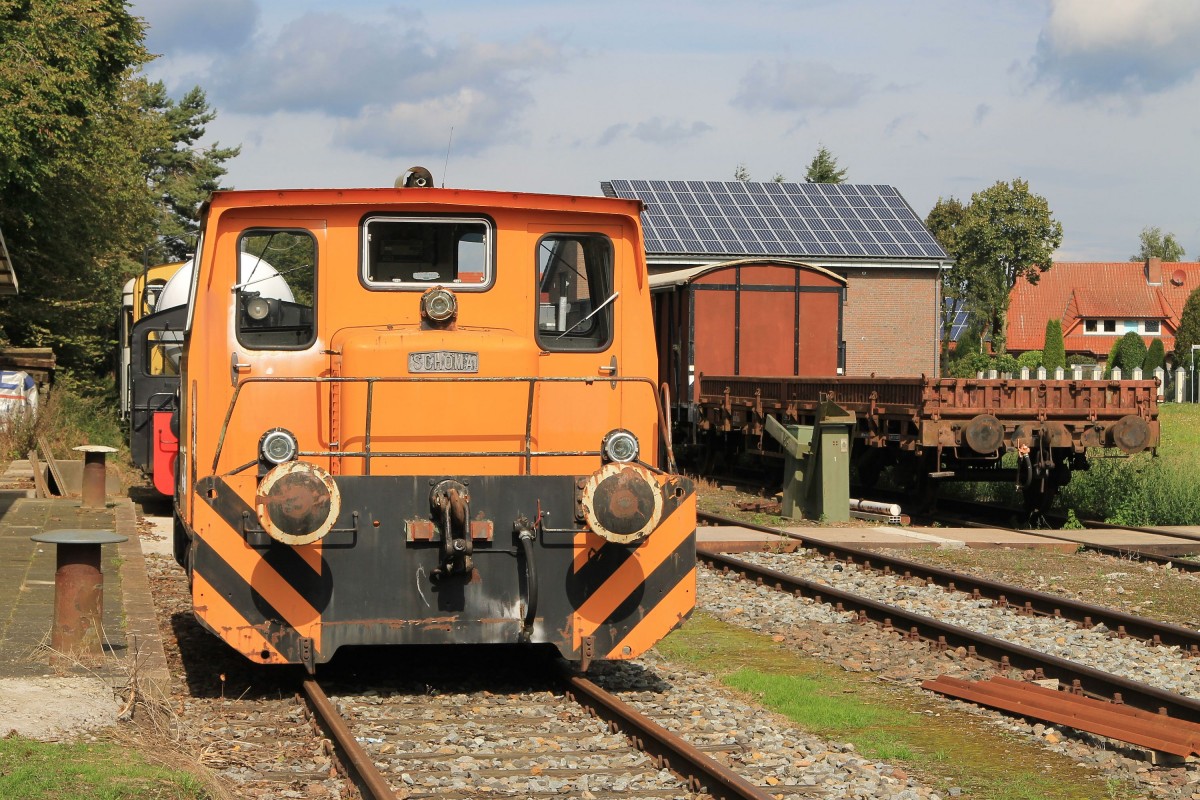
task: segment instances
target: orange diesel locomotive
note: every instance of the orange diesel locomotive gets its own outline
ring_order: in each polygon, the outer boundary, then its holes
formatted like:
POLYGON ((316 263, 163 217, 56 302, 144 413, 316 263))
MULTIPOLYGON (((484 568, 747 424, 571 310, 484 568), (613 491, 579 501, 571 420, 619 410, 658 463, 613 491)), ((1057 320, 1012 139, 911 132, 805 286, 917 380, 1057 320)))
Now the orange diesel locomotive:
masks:
POLYGON ((396 189, 221 191, 210 199, 195 264, 181 368, 175 546, 191 580, 194 614, 208 629, 255 662, 303 664, 311 671, 345 644, 551 643, 570 660, 631 658, 645 650, 689 616, 695 597, 695 498, 692 483, 674 473, 663 406, 655 381, 657 366, 637 201, 429 188, 428 173, 415 168, 396 189), (282 277, 288 290, 265 290, 282 277))

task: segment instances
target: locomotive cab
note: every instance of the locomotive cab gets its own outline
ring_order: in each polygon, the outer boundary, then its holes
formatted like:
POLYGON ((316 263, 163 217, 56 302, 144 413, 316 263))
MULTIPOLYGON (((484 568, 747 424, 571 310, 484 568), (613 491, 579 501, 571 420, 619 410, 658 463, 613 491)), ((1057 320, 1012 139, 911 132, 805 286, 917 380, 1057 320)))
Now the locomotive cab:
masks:
POLYGON ((635 657, 688 617, 695 595, 695 497, 690 481, 672 473, 659 391, 637 202, 609 199, 462 191, 403 186, 395 189, 216 193, 210 203, 189 306, 183 359, 176 505, 181 559, 190 573, 195 615, 213 632, 256 662, 317 665, 345 645, 532 642, 555 645, 568 660, 635 657))

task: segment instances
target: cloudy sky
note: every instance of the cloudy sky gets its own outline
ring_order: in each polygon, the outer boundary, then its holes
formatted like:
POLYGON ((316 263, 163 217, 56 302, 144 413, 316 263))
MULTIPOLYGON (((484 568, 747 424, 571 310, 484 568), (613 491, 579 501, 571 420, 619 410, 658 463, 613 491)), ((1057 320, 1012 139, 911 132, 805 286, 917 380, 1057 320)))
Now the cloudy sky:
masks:
POLYGON ((435 3, 292 0, 131 0, 131 9, 149 23, 148 47, 160 57, 146 69, 176 97, 199 84, 217 114, 207 142, 243 146, 226 179, 235 188, 388 186, 411 165, 426 165, 445 186, 598 195, 600 181, 617 178, 731 180, 739 163, 757 180, 800 180, 820 144, 830 149, 853 182, 895 185, 922 217, 941 195, 964 199, 1000 180, 1026 178, 1066 229, 1058 260, 1124 260, 1137 250, 1141 228, 1153 224, 1175 234, 1191 259, 1200 259, 1200 209, 1194 199, 1200 176, 1200 3, 1187 0, 635 0, 578 3, 565 0, 445 0, 435 3))

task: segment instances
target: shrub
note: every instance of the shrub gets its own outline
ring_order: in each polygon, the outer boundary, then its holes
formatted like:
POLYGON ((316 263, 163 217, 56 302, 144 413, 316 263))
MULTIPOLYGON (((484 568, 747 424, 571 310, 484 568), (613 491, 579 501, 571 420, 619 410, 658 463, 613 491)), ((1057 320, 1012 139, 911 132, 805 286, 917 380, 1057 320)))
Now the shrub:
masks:
POLYGON ((1142 366, 1147 354, 1147 348, 1141 337, 1135 331, 1129 331, 1119 340, 1116 352, 1116 366, 1120 367, 1124 378, 1130 378, 1133 370, 1142 366))
POLYGON ((62 376, 41 403, 36 415, 17 415, 0 420, 0 459, 10 460, 23 458, 35 447, 38 437, 44 437, 55 455, 60 458, 67 457, 73 447, 85 444, 102 444, 124 449, 124 436, 111 399, 107 394, 90 395, 85 393, 86 383, 77 383, 68 376, 62 376))
POLYGON ((1031 370, 1043 365, 1043 351, 1032 350, 1021 353, 1017 358, 1017 363, 1019 367, 1029 367, 1031 370))
POLYGON ((986 355, 976 352, 966 354, 961 357, 953 359, 947 367, 947 372, 950 377, 973 377, 979 372, 990 369, 991 360, 986 355))
POLYGON ((1001 373, 1014 373, 1018 371, 1019 367, 1017 359, 1006 353, 996 357, 991 368, 995 369, 1001 373))

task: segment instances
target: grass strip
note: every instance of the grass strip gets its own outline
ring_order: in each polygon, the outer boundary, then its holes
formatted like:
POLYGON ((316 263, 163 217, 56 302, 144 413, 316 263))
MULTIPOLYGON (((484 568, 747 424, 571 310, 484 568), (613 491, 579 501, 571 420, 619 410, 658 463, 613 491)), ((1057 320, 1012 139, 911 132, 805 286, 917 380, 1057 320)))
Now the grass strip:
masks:
POLYGON ((78 743, 74 744, 44 743, 17 737, 0 739, 0 797, 11 800, 208 800, 211 796, 197 777, 152 765, 134 751, 109 743, 78 743))
POLYGON ((660 653, 671 660, 715 675, 722 683, 753 698, 756 703, 788 718, 794 725, 820 737, 853 744, 862 756, 896 765, 925 778, 926 783, 942 791, 958 786, 965 797, 1001 800, 1124 800, 1138 796, 1134 787, 1080 769, 1075 762, 963 712, 957 712, 924 693, 880 681, 874 675, 842 671, 826 663, 791 651, 771 638, 698 613, 657 647, 660 653))

